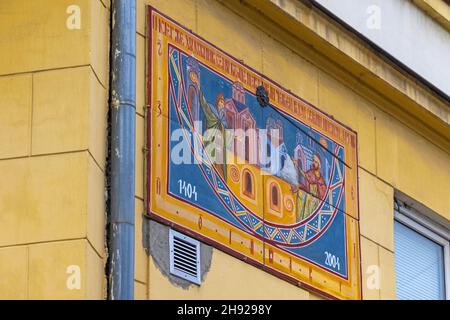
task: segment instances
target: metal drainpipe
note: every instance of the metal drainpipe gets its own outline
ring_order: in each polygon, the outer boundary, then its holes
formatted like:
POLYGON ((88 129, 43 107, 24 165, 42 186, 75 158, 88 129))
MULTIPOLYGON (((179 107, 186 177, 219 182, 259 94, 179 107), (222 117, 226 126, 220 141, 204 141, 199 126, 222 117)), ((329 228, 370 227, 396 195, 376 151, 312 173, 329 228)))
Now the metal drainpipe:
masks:
POLYGON ((134 220, 135 206, 135 103, 136 49, 136 0, 113 0, 111 4, 111 81, 110 95, 111 113, 111 143, 110 156, 111 164, 110 181, 111 185, 110 196, 109 263, 109 299, 116 300, 128 300, 134 298, 134 254, 135 224, 134 220))

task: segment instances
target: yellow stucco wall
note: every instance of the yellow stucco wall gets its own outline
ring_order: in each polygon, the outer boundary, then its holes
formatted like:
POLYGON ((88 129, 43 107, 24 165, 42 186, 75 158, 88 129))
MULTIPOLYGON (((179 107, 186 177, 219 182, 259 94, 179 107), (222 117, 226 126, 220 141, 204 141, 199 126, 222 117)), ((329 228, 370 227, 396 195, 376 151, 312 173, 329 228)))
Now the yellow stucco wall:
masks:
POLYGON ((52 298, 65 299, 104 298, 104 178, 108 83, 109 11, 101 0, 16 0, 0 2, 0 105, 0 229, 0 299, 41 299, 52 298), (73 11, 66 11, 70 5, 79 7, 81 29, 68 29, 66 23, 73 11), (75 278, 79 275, 80 281, 79 289, 75 278))
MULTIPOLYGON (((394 190, 400 191, 448 219, 450 218, 450 179, 450 155, 398 120, 385 113, 375 101, 337 76, 327 72, 326 66, 302 53, 300 45, 298 50, 292 50, 293 44, 288 45, 272 37, 270 22, 241 17, 239 10, 233 10, 232 5, 210 0, 187 0, 171 1, 137 0, 137 113, 137 150, 144 146, 144 121, 142 108, 145 104, 145 64, 144 49, 146 45, 145 6, 149 4, 225 51, 318 107, 358 132, 360 218, 363 285, 363 295, 365 299, 395 299, 395 284, 393 226, 393 210, 394 190), (367 279, 372 273, 368 267, 374 265, 380 266, 380 288, 368 289, 367 279)), ((225 298, 246 299, 252 298, 269 299, 321 299, 318 295, 303 290, 213 248, 211 269, 200 287, 191 284, 188 290, 173 286, 156 267, 154 263, 139 246, 141 242, 141 214, 144 203, 137 186, 137 224, 136 243, 137 249, 135 298, 164 299, 168 298, 191 299, 221 299, 225 298)), ((142 173, 137 170, 136 183, 143 186, 142 173)), ((143 162, 139 158, 137 164, 143 162)))
MULTIPOLYGON (((108 71, 109 0, 15 0, 0 2, 0 112, 0 178, 0 270, 0 298, 105 298, 104 261, 104 180, 108 71), (79 5, 81 14, 81 30, 66 29, 68 5, 79 5), (81 274, 81 289, 67 289, 67 266, 79 265, 81 274)), ((403 121, 384 112, 385 108, 356 86, 351 86, 339 75, 331 74, 323 63, 292 43, 288 44, 272 36, 270 22, 247 18, 216 0, 137 0, 136 172, 135 201, 136 228, 135 295, 137 299, 179 298, 184 299, 258 298, 263 299, 321 299, 318 295, 308 292, 213 248, 211 269, 200 287, 193 285, 186 290, 172 285, 155 266, 142 246, 142 215, 144 211, 145 163, 143 149, 145 145, 145 53, 146 45, 145 30, 146 4, 151 5, 227 52, 318 107, 358 132, 359 185, 363 294, 366 299, 395 299, 394 247, 393 242, 393 204, 394 190, 398 190, 450 220, 450 157, 448 151, 438 147, 403 121), (381 283, 379 289, 367 289, 367 266, 380 265, 381 283)))

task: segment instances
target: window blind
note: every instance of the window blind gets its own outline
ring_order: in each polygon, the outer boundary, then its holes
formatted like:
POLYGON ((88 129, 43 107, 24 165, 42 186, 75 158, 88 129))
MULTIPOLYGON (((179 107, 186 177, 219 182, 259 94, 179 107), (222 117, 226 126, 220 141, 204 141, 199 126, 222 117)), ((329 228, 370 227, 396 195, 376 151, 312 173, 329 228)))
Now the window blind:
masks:
POLYGON ((436 300, 445 299, 444 270, 444 258, 443 247, 412 229, 395 220, 394 225, 395 267, 396 271, 397 298, 401 300, 436 300))

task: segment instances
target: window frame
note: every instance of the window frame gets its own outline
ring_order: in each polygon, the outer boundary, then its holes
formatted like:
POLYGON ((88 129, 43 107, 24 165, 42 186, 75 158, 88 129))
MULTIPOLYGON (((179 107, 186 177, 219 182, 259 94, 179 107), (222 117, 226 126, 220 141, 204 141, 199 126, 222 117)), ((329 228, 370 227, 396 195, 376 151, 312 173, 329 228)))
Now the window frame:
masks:
POLYGON ((242 194, 253 200, 255 199, 256 192, 255 179, 252 172, 247 168, 245 168, 242 172, 242 194), (246 180, 247 175, 248 175, 251 186, 251 190, 249 191, 247 191, 247 178, 246 180))
MULTIPOLYGON (((450 300, 450 231, 444 227, 429 219, 413 209, 406 208, 404 205, 400 204, 396 200, 394 211, 394 220, 405 225, 407 227, 418 233, 442 246, 443 250, 444 276, 444 280, 445 300, 450 300)), ((394 249, 394 256, 395 254, 395 247, 394 249)))

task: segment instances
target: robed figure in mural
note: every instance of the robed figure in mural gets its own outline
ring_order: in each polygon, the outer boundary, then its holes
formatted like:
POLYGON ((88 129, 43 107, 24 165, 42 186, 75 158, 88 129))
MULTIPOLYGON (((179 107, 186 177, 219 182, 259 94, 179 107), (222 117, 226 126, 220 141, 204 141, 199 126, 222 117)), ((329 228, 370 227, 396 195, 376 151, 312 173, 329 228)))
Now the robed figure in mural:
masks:
POLYGON ((296 195, 296 220, 300 221, 311 215, 311 214, 325 197, 327 188, 326 184, 321 172, 321 158, 318 154, 314 154, 311 168, 306 172, 302 169, 299 161, 297 161, 297 168, 299 176, 303 177, 303 183, 299 184, 299 186, 293 186, 292 189, 296 195))
POLYGON ((225 108, 224 109, 225 101, 223 93, 217 93, 215 107, 208 103, 200 87, 200 81, 196 72, 191 71, 189 74, 190 80, 192 83, 196 84, 198 89, 199 103, 204 115, 203 121, 206 121, 205 130, 203 134, 203 140, 205 145, 205 149, 209 157, 219 173, 226 182, 227 176, 226 151, 227 141, 231 141, 227 138, 225 108))

